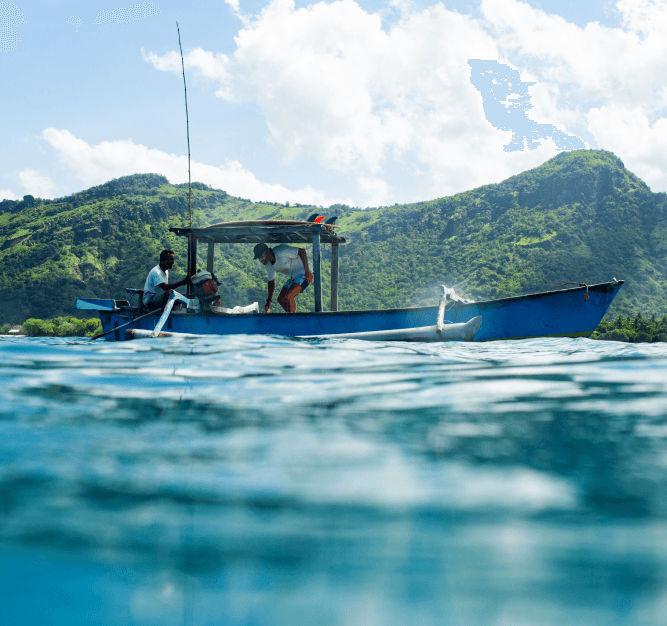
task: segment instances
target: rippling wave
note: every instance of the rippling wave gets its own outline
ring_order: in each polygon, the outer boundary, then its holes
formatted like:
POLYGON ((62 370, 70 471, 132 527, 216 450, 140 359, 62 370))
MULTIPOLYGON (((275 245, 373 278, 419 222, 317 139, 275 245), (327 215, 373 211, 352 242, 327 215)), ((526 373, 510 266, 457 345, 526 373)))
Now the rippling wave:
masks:
POLYGON ((80 623, 81 611, 109 605, 96 623, 355 624, 659 624, 667 612, 666 554, 667 346, 570 339, 549 339, 480 343, 410 344, 236 336, 221 338, 144 340, 115 344, 72 339, 0 339, 0 536, 5 590, 14 588, 8 616, 32 615, 43 609, 19 584, 41 571, 44 600, 63 597, 63 584, 77 590, 79 601, 57 605, 64 623, 80 623), (84 568, 100 592, 76 583, 84 568))

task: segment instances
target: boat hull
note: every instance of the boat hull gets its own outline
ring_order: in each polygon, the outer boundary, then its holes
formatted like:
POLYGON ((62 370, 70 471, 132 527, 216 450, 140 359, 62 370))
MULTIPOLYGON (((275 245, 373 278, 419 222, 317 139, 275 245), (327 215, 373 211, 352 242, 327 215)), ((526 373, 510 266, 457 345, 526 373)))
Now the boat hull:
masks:
POLYGON ((475 341, 482 341, 506 339, 522 339, 536 337, 588 337, 595 330, 617 294, 624 281, 613 282, 575 288, 465 304, 458 302, 446 312, 446 320, 455 323, 464 323, 477 316, 482 316, 482 325, 475 337, 475 341))
MULTIPOLYGON (((445 310, 445 323, 466 323, 479 315, 482 319, 481 326, 475 335, 474 341, 566 336, 570 337, 589 336, 596 328, 624 281, 615 282, 473 303, 455 302, 445 310)), ((383 310, 280 314, 208 314, 174 311, 167 320, 164 331, 200 335, 260 334, 290 336, 348 335, 352 333, 367 333, 434 326, 437 322, 438 306, 383 310)), ((104 332, 111 331, 132 319, 127 309, 114 309, 107 304, 114 301, 106 300, 93 305, 83 301, 77 308, 99 311, 104 332)), ((132 324, 131 328, 153 330, 159 318, 157 314, 132 324)), ((107 341, 126 340, 123 329, 105 335, 107 341)))

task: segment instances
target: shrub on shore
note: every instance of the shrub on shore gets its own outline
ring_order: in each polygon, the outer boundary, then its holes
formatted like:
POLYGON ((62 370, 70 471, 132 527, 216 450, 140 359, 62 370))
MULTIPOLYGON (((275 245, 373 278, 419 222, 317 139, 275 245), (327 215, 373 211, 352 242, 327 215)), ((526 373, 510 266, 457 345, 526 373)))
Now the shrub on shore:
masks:
POLYGON ((633 317, 620 315, 615 319, 604 319, 590 337, 595 339, 641 343, 667 342, 667 315, 663 315, 661 319, 657 319, 655 314, 645 318, 640 312, 633 317))
POLYGON ((23 332, 29 336, 54 336, 63 337, 86 336, 92 336, 103 331, 100 320, 96 318, 81 319, 70 316, 66 316, 44 320, 31 318, 26 320, 22 325, 23 332))

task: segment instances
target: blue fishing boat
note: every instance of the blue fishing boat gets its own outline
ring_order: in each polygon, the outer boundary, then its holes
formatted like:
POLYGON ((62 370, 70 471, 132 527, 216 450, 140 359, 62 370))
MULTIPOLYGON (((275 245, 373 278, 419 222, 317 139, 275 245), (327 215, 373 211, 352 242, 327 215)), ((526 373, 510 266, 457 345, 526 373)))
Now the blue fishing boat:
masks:
POLYGON ((188 238, 188 268, 196 269, 197 244, 207 244, 207 272, 212 276, 216 245, 225 243, 312 244, 313 287, 315 304, 315 312, 292 313, 236 312, 206 302, 206 298, 190 289, 180 306, 172 299, 168 309, 150 312, 134 307, 129 300, 78 299, 76 305, 77 310, 97 311, 101 319, 105 340, 120 341, 144 336, 261 334, 297 337, 334 337, 379 340, 433 341, 446 340, 472 340, 479 341, 536 337, 586 337, 595 330, 624 282, 617 280, 594 285, 578 284, 574 287, 480 302, 465 301, 443 286, 439 304, 433 306, 380 310, 338 311, 338 282, 339 246, 346 241, 331 224, 284 220, 223 222, 204 228, 171 228, 174 234, 188 238), (331 311, 322 311, 321 244, 331 244, 331 311))

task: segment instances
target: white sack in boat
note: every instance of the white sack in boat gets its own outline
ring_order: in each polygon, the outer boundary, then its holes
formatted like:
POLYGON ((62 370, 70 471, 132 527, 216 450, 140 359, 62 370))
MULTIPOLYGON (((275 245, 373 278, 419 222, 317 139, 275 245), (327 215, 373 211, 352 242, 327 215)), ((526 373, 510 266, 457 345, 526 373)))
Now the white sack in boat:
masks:
POLYGON ((236 306, 230 309, 231 308, 212 306, 211 308, 212 312, 216 313, 235 314, 257 312, 259 312, 259 306, 257 301, 251 304, 246 306, 236 306))

